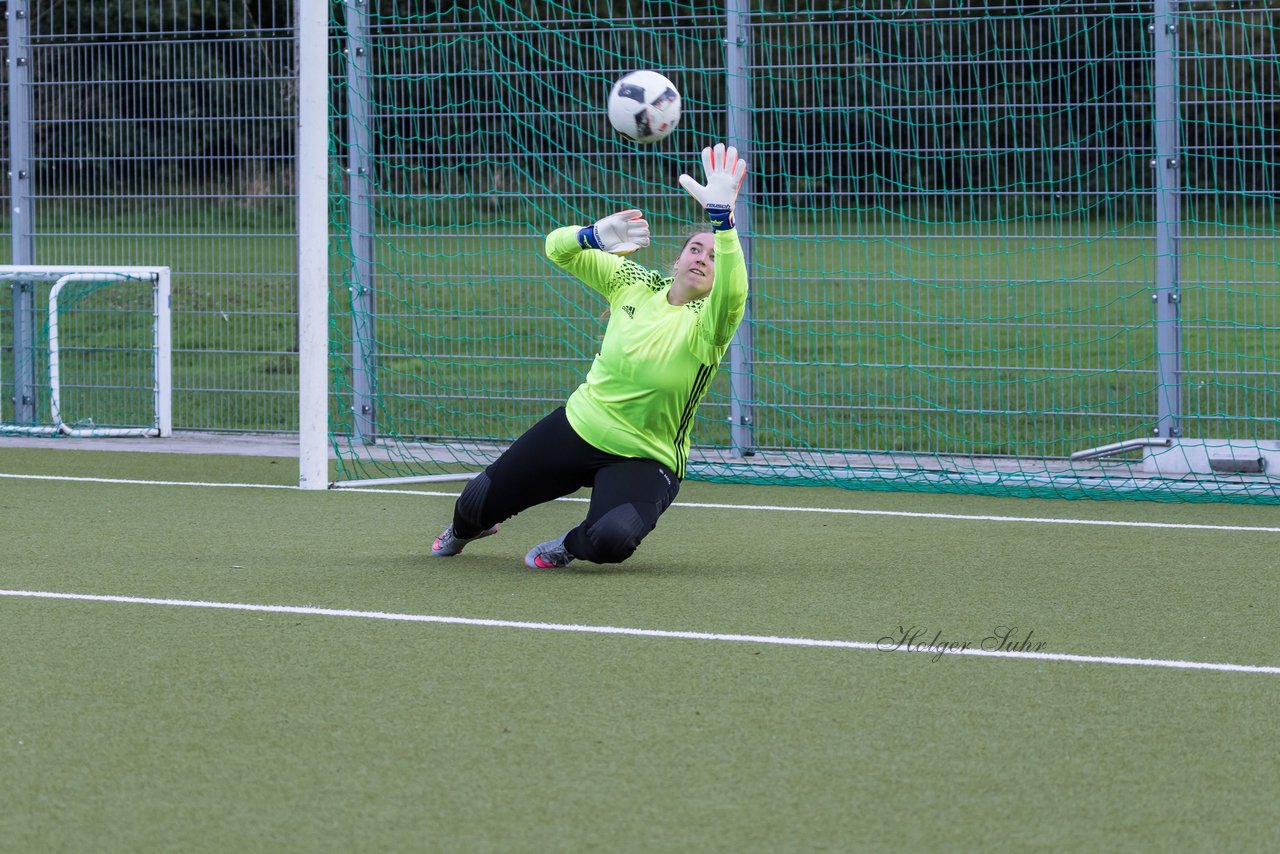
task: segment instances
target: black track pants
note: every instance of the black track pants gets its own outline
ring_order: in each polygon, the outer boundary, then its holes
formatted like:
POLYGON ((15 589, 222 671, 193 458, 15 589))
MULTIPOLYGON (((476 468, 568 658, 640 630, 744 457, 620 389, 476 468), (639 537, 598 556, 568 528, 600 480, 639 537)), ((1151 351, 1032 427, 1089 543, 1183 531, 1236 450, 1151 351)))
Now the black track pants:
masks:
POLYGON ((566 535, 565 545, 575 557, 599 563, 616 563, 628 558, 678 494, 680 482, 669 467, 652 459, 628 458, 603 452, 583 440, 570 426, 563 407, 559 407, 528 430, 479 476, 469 483, 455 505, 454 530, 460 537, 470 537, 529 508, 590 486, 592 494, 586 519, 566 535))

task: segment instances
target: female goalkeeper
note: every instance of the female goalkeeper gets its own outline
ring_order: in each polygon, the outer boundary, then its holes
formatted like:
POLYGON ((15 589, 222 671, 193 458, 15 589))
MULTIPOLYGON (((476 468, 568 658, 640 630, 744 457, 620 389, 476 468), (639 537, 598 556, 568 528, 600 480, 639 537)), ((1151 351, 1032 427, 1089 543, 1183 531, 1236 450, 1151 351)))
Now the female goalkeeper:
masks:
POLYGON ((470 541, 497 533, 497 524, 530 507, 591 486, 590 508, 583 522, 557 538, 531 548, 524 560, 532 568, 564 567, 576 558, 603 564, 627 560, 675 498, 685 470, 694 415, 743 316, 748 285, 742 250, 734 224, 734 205, 747 168, 734 148, 719 144, 702 152, 706 184, 682 174, 678 183, 704 208, 711 227, 691 235, 681 250, 670 278, 624 258, 649 244, 649 227, 639 210, 622 210, 587 227, 569 226, 554 230, 546 240, 547 257, 608 299, 611 312, 603 340, 587 376, 565 403, 533 426, 465 487, 455 504, 453 521, 432 544, 434 556, 457 556, 470 541))

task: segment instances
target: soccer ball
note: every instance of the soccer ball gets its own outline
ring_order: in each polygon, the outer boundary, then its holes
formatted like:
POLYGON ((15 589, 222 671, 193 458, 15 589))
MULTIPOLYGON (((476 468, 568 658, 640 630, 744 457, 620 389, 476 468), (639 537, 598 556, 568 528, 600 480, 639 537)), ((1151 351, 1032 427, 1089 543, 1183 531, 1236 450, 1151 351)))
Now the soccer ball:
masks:
POLYGON ((671 80, 654 71, 642 70, 626 74, 615 83, 608 98, 608 116, 613 127, 623 135, 639 143, 653 143, 665 138, 676 128, 681 116, 681 97, 671 80))

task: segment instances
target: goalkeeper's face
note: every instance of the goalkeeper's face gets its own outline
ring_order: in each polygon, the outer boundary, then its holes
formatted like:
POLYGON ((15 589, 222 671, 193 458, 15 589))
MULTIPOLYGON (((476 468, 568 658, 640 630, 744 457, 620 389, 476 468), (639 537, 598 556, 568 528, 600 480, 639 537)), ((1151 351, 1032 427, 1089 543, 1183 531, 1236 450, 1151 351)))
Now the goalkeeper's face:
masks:
POLYGON ((674 269, 674 286, 691 299, 700 299, 711 292, 714 278, 714 239, 712 234, 700 232, 692 235, 686 242, 676 261, 674 269))

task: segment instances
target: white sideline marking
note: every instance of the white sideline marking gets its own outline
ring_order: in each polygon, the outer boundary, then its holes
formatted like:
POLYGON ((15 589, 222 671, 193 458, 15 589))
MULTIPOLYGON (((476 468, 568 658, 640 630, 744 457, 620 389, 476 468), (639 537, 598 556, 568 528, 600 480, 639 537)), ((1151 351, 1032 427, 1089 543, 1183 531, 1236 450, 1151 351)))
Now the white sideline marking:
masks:
POLYGON ((8 473, 0 473, 0 478, 11 479, 110 484, 201 487, 227 487, 290 490, 299 490, 297 486, 289 485, 222 482, 184 482, 95 477, 40 475, 8 473))
MULTIPOLYGON (((671 507, 755 511, 813 513, 844 515, 1036 524, 1049 524, 1237 532, 1280 533, 1280 527, 1157 522, 966 514, 771 505, 732 504, 676 501, 671 507)), ((190 482, 0 473, 0 478, 33 480, 113 484, 192 487, 219 487, 300 491, 297 486, 289 485, 222 482, 190 482)), ((385 495, 404 495, 457 498, 458 492, 371 488, 353 488, 336 491, 345 494, 371 493, 385 495)), ((569 497, 555 500, 567 502, 585 502, 590 499, 569 497)))
MULTIPOLYGON (((869 642, 635 628, 534 622, 322 608, 307 606, 270 605, 40 591, 0 590, 0 596, 42 599, 150 605, 313 616, 344 617, 402 622, 424 623, 652 638, 730 642, 799 647, 848 649, 937 655, 936 649, 883 649, 877 644, 869 642)), ((1280 666, 1269 666, 1023 651, 990 651, 978 649, 961 649, 945 655, 1022 659, 1089 664, 1102 664, 1280 675, 1280 666)))

